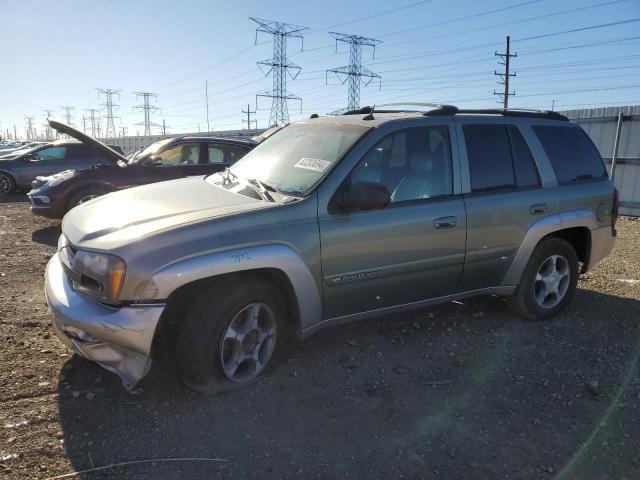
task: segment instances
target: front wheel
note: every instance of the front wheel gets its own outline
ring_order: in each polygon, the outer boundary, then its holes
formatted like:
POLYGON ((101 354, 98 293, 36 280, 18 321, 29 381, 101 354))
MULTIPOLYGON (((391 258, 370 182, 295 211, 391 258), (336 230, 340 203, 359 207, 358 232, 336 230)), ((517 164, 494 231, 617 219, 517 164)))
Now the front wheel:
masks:
POLYGON ((280 294, 272 284, 258 280, 241 281, 233 277, 230 281, 216 282, 199 295, 180 327, 176 345, 178 369, 182 382, 189 388, 199 393, 210 395, 242 387, 254 381, 265 371, 285 342, 286 332, 286 312, 280 294))
POLYGON ((511 299, 511 305, 516 312, 531 320, 542 320, 555 316, 565 309, 575 290, 577 283, 579 268, 577 255, 573 247, 563 239, 551 237, 543 240, 536 248, 531 256, 523 274, 521 281, 511 299))
POLYGON ((68 210, 80 205, 92 199, 105 194, 108 193, 107 191, 99 188, 86 188, 88 189, 83 189, 75 193, 70 199, 68 203, 68 210))

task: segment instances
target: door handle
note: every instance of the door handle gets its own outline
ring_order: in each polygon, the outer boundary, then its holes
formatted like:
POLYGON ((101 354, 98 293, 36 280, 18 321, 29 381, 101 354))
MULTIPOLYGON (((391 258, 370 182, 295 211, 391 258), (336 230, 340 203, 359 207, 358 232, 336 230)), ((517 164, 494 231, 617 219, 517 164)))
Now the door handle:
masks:
POLYGON ((450 216, 448 217, 443 217, 439 218, 434 221, 434 227, 438 229, 451 228, 455 227, 457 223, 457 218, 454 216, 450 216))
POLYGON ((541 214, 546 213, 548 209, 547 205, 543 203, 544 204, 535 204, 530 206, 529 211, 532 215, 537 215, 541 214))

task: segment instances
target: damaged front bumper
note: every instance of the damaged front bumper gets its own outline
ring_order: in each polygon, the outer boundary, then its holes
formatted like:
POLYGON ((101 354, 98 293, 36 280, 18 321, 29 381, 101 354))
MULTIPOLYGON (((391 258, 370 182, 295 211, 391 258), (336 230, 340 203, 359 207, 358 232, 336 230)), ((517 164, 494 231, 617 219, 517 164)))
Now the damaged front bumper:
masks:
POLYGON ((83 357, 93 361, 121 377, 124 387, 131 390, 147 373, 151 363, 150 352, 156 326, 165 304, 141 305, 134 305, 118 308, 109 307, 92 300, 73 290, 56 253, 48 263, 45 275, 45 292, 48 305, 51 312, 52 322, 57 335, 63 343, 83 357))

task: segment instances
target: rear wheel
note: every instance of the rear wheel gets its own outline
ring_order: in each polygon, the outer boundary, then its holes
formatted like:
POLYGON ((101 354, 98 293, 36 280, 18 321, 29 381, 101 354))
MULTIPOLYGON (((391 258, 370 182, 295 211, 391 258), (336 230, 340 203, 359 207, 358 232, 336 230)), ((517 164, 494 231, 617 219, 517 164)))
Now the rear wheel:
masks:
POLYGON ((180 327, 176 345, 178 368, 181 379, 187 387, 199 393, 210 395, 240 388, 256 380, 268 367, 286 340, 286 312, 280 294, 272 284, 256 279, 241 282, 239 278, 234 278, 229 281, 217 282, 199 295, 180 327))
POLYGON ((8 174, 0 171, 0 197, 6 196, 14 191, 15 187, 15 182, 13 178, 8 174))
POLYGON ((577 254, 572 246, 564 240, 552 237, 543 240, 535 249, 525 269, 520 283, 511 299, 512 306, 516 312, 531 320, 543 320, 557 315, 566 307, 572 296, 576 287, 579 269, 577 254))

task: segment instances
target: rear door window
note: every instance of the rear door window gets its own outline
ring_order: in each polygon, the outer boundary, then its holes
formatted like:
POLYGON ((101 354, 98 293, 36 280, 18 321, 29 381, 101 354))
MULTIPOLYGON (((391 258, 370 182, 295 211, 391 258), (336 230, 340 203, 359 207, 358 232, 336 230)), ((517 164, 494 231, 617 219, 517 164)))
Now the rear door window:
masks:
POLYGON ((512 153, 517 187, 529 187, 539 185, 540 183, 538 172, 534 160, 533 156, 523 136, 515 125, 509 125, 507 128, 512 153))
POLYGON ((471 181, 471 189, 476 192, 487 191, 505 188, 513 188, 515 184, 514 169, 507 132, 504 125, 496 124, 480 124, 478 125, 464 125, 463 128, 468 157, 471 181))
POLYGON ((545 126, 539 125, 532 127, 543 147, 555 172, 558 182, 562 183, 589 179, 606 177, 607 175, 601 156, 588 136, 580 127, 572 126, 545 126))

